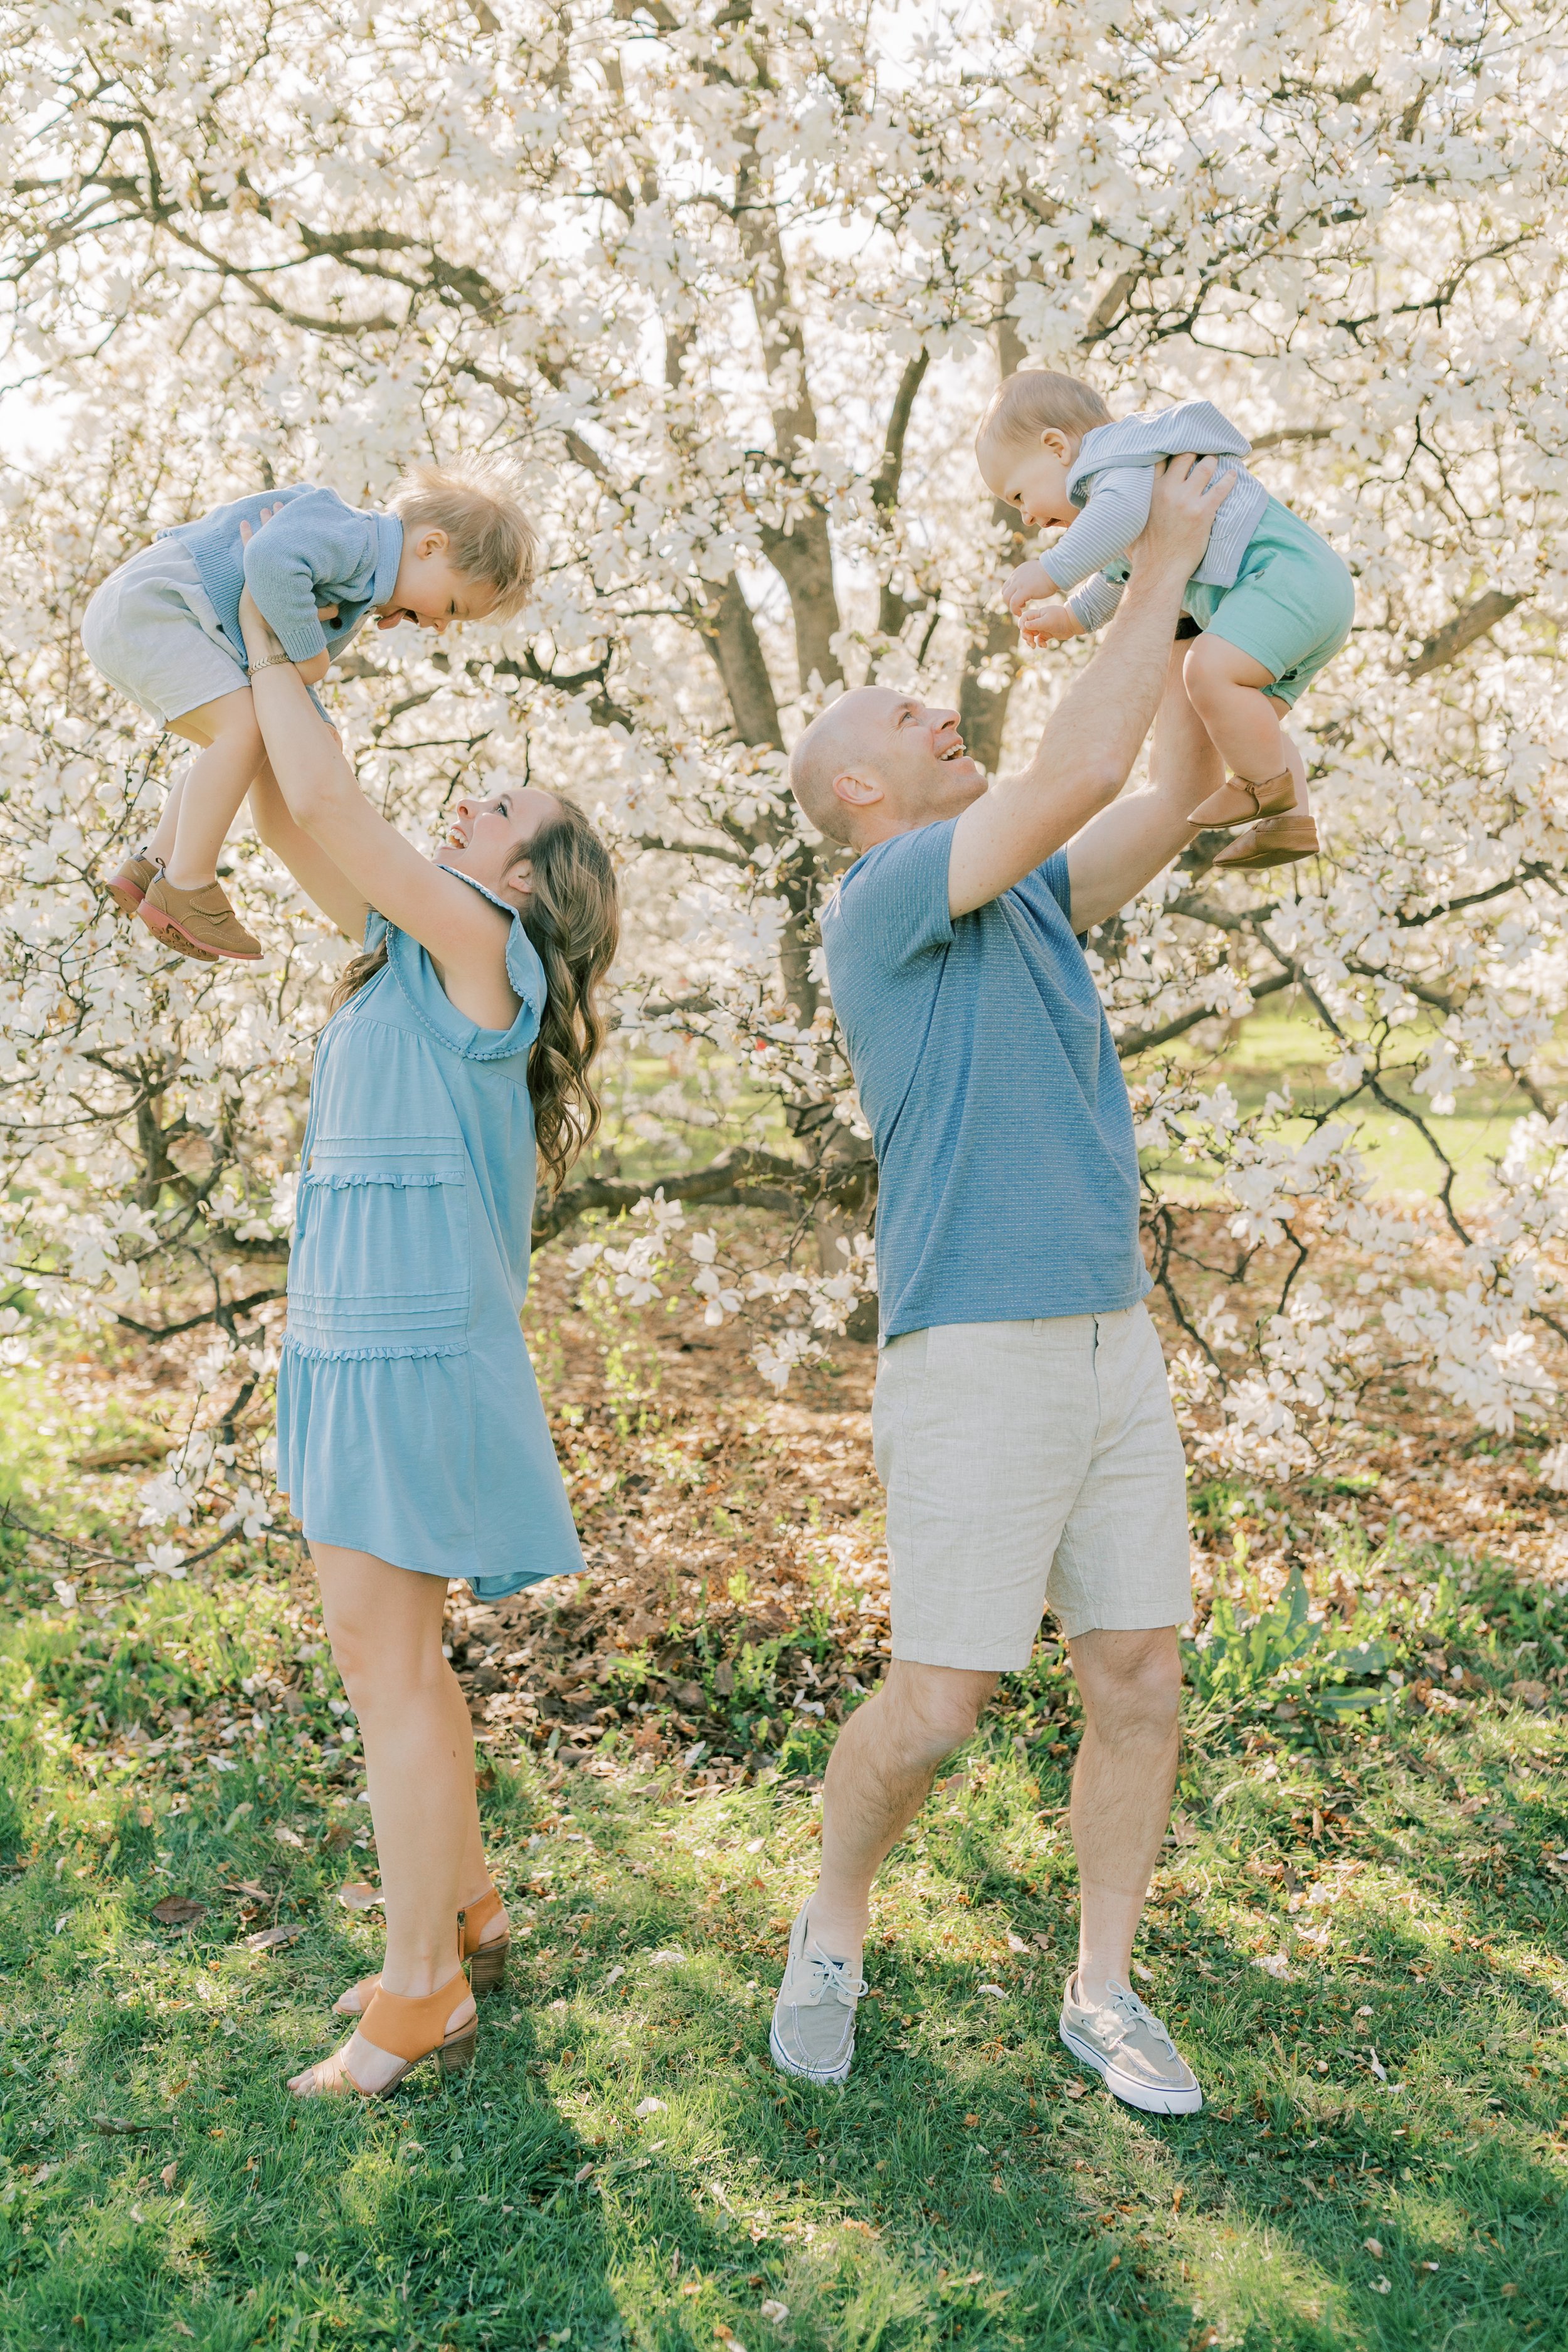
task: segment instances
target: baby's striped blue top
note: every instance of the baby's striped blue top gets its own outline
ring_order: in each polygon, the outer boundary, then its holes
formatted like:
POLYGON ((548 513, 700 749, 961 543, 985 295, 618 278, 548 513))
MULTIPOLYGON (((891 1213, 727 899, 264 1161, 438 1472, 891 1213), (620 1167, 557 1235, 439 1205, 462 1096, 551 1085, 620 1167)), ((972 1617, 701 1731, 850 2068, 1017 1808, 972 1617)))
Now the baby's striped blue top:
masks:
POLYGON ((1202 562, 1192 577, 1200 583, 1228 588, 1236 583, 1243 558, 1268 504, 1268 491, 1237 462, 1251 452, 1248 441, 1210 402, 1199 400, 1097 426, 1085 435, 1067 478, 1068 497, 1084 510, 1041 559, 1044 569, 1063 591, 1089 583, 1068 602, 1086 629, 1102 626, 1120 603, 1121 583, 1102 577, 1107 563, 1120 562, 1148 519, 1153 467, 1166 457, 1187 452, 1219 457, 1221 472, 1233 472, 1238 478, 1215 517, 1202 562))

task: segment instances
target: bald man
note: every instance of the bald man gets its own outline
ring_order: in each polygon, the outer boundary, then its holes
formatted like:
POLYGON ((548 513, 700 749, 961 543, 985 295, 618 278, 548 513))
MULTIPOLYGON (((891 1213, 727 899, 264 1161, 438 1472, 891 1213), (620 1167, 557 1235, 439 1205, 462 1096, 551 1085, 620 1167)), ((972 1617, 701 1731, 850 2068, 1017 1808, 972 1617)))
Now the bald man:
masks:
POLYGON ((892 1664, 881 1688, 842 1728, 825 1780, 821 1879, 795 1922, 770 2042, 779 2069, 823 2082, 847 2076, 871 1885, 879 1866, 921 1804, 941 1761, 970 1737, 1001 1673, 1024 1668, 1047 1607, 1067 1640, 1085 1712, 1070 1811, 1080 1890, 1079 1961, 1063 1996, 1062 2040, 1121 2099, 1156 2114, 1195 2112, 1202 2091, 1165 2030, 1129 1988, 1133 1938, 1167 1822, 1179 1748, 1179 1626, 1191 1612, 1184 1474, 1139 1241, 1139 1175, 1130 1104, 1081 938, 1121 908, 1194 837, 1189 814, 1223 780, 1211 743, 1188 705, 1173 646, 1184 589, 1232 478, 1183 457, 1159 479, 1121 608, 1091 662, 1053 711, 1029 767, 992 785, 965 752, 954 713, 879 687, 847 692, 805 731, 791 760, 794 793, 815 827, 856 855, 821 920, 829 981, 879 1163, 877 1242, 882 1331, 872 1427, 891 1559, 892 1664), (1157 710, 1150 785, 1119 798, 1157 710))

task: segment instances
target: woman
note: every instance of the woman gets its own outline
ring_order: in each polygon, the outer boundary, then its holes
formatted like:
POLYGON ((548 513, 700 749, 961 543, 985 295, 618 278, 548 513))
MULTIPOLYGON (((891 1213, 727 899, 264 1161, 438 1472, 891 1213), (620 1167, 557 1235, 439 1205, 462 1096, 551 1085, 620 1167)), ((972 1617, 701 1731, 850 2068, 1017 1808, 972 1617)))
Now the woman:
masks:
POLYGON ((296 672, 247 595, 240 615, 269 769, 252 795, 256 827, 324 913, 367 949, 350 964, 313 1072, 279 1387, 279 1478, 310 1546, 332 1652, 361 1727, 388 1930, 383 1971, 339 2000, 361 2023, 337 2053, 291 2080, 295 2093, 384 2095, 425 2055, 458 2067, 473 2056, 477 2011, 460 1959, 472 1958, 474 1988, 499 1980, 508 1927, 481 1852, 468 1711, 440 1643, 447 1580, 461 1577, 489 1600, 583 1563, 518 1318, 527 1283, 537 1150, 555 1183, 598 1121, 588 1070, 604 1034, 594 994, 616 947, 615 875, 602 842, 571 805, 533 788, 460 803, 438 863, 424 858, 371 808, 296 672))

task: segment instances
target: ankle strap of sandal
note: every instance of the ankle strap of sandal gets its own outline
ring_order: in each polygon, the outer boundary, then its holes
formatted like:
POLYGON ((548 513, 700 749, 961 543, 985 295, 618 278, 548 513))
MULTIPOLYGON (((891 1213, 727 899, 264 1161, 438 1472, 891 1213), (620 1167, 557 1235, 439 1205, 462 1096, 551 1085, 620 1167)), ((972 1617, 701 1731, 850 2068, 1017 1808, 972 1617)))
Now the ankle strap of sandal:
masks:
POLYGON ((467 1983, 460 1969, 446 1983, 426 1996, 397 1996, 379 1985, 361 2019, 359 2030, 365 2039, 382 2050, 411 2063, 440 2046, 446 2038, 447 2021, 468 1992, 467 1983))
POLYGON ((505 1909, 502 1899, 492 1884, 486 1893, 464 1907, 459 1916, 461 1933, 461 1951, 465 1958, 471 1957, 480 1947, 485 1927, 505 1909))

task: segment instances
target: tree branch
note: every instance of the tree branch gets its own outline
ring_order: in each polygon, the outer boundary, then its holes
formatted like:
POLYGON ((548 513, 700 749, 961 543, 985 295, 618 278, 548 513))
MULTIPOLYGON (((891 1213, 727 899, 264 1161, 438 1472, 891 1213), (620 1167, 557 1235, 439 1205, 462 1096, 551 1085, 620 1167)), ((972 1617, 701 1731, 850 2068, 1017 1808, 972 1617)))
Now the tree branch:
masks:
POLYGON ((761 1150, 736 1149, 703 1169, 640 1181, 589 1177, 550 1200, 541 1199, 535 1209, 532 1243, 536 1248, 562 1232, 589 1210, 626 1211, 661 1192, 666 1200, 686 1202, 714 1201, 754 1179, 787 1182, 794 1196, 829 1189, 799 1162, 761 1150))
POLYGON ((1426 641, 1420 653, 1405 665, 1404 674, 1410 679, 1419 678, 1452 662, 1473 643, 1484 635, 1525 600, 1524 596, 1493 590, 1475 600, 1426 641))
MULTIPOLYGON (((1118 1058, 1126 1059, 1170 1041, 1216 1014, 1214 1006, 1199 1006, 1159 1026, 1145 1031, 1131 1032, 1117 1041, 1118 1058)), ((1247 982, 1254 1003, 1294 983, 1295 974, 1288 970, 1268 976, 1256 983, 1247 982)))

